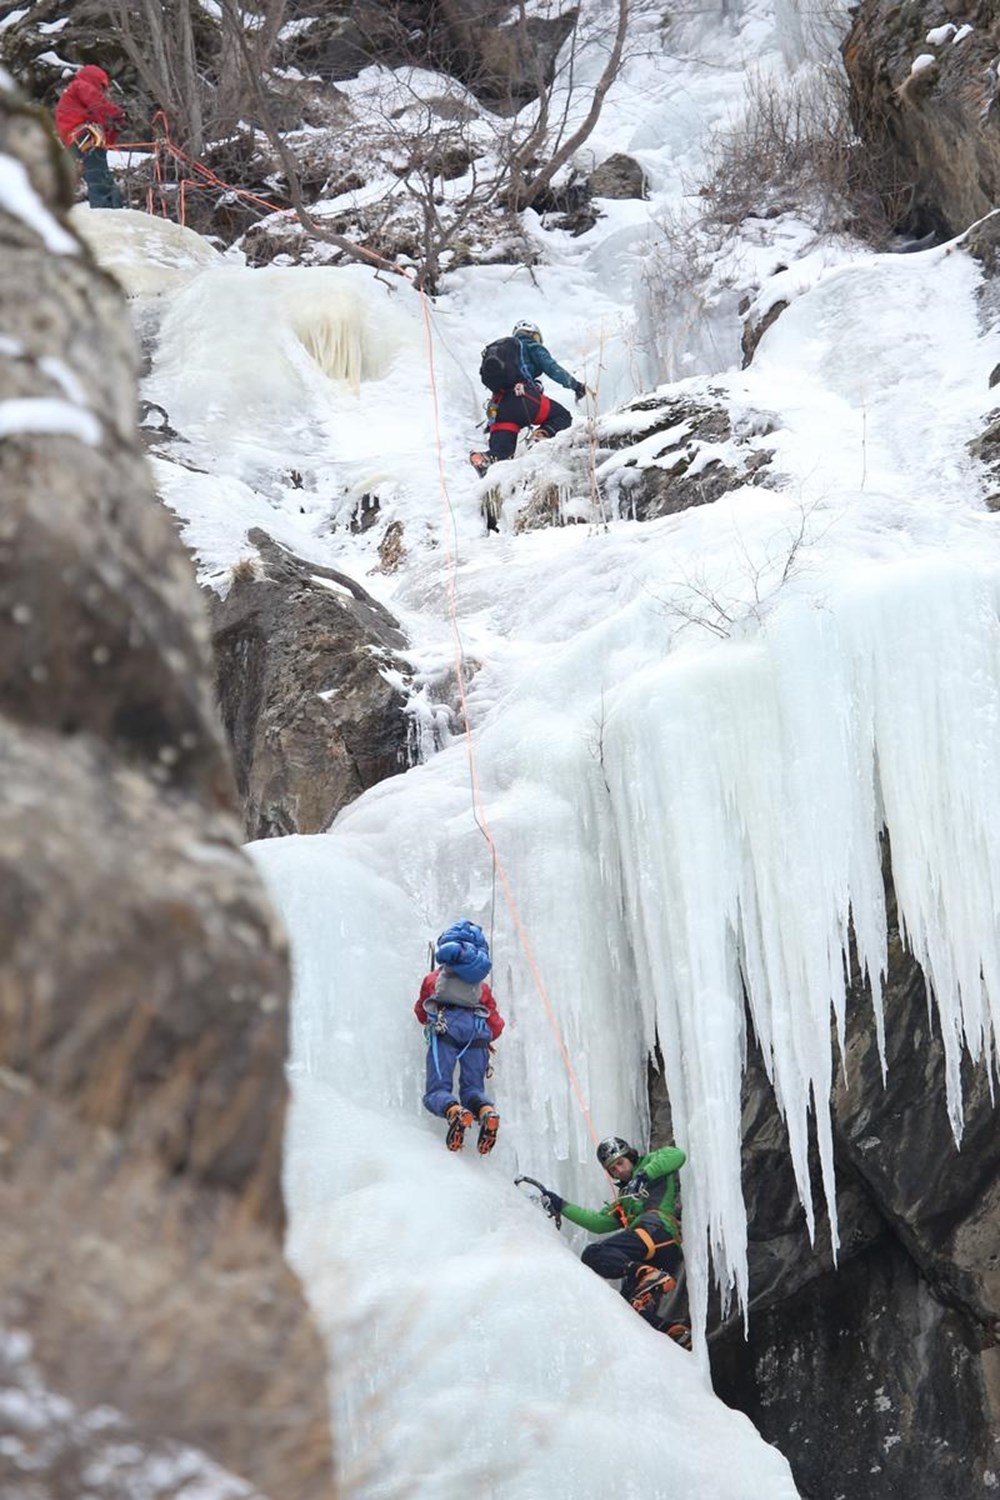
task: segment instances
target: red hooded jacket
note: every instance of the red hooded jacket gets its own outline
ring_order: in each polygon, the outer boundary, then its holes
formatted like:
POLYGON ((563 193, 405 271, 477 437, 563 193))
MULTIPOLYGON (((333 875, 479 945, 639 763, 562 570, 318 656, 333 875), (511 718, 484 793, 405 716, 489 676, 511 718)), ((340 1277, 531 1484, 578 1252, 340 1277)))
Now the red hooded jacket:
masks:
POLYGON ((124 119, 124 111, 108 97, 106 91, 110 84, 109 75, 97 65, 85 65, 76 75, 61 95, 56 105, 54 115, 57 132, 65 145, 71 145, 74 131, 84 124, 95 123, 103 127, 108 144, 113 145, 118 137, 114 125, 124 119))
MULTIPOLYGON (((481 1002, 486 1011, 486 1020, 493 1040, 497 1039, 504 1028, 505 1023, 497 1008, 495 999, 488 984, 482 981, 481 1002)), ((421 1024, 427 1024, 429 1017, 425 1008, 426 1002, 434 999, 435 982, 441 970, 437 968, 423 978, 419 997, 414 1007, 414 1012, 421 1024)))

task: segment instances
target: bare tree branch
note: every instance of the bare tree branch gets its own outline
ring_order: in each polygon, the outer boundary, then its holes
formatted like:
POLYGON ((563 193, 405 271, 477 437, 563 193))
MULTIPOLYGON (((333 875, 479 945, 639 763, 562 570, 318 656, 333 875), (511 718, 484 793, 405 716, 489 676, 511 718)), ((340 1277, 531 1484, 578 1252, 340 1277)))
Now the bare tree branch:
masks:
MULTIPOLYGON (((628 28, 629 0, 618 0, 618 18, 611 50, 605 67, 595 89, 590 109, 578 128, 562 142, 541 172, 523 184, 517 182, 513 184, 512 206, 521 209, 528 207, 551 182, 560 169, 589 137, 597 124, 607 94, 620 70, 628 28)), ((530 156, 534 155, 539 148, 537 128, 518 152, 512 166, 514 175, 523 174, 530 156)))
POLYGON ((295 157, 276 125, 264 80, 265 74, 260 58, 255 58, 244 29, 236 23, 241 19, 236 0, 221 0, 221 7, 232 28, 231 33, 245 66, 247 84, 252 94, 255 116, 280 162, 288 184, 289 197, 298 222, 312 236, 334 246, 351 259, 383 267, 387 265, 386 258, 346 238, 318 222, 305 206, 300 175, 295 157))

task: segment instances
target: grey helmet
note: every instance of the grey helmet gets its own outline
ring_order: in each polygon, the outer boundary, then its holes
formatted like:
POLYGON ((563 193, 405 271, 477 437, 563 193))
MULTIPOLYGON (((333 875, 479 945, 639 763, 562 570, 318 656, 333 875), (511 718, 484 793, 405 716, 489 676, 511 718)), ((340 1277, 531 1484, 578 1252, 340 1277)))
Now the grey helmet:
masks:
POLYGON ((622 1138, 615 1136, 606 1139, 600 1142, 596 1149, 597 1160, 606 1171, 613 1162, 623 1157, 628 1157, 634 1162, 638 1161, 640 1154, 635 1148, 622 1138))
POLYGON ((539 343, 543 342, 541 331, 535 324, 528 320, 522 320, 516 323, 512 331, 513 335, 519 337, 527 337, 539 343))

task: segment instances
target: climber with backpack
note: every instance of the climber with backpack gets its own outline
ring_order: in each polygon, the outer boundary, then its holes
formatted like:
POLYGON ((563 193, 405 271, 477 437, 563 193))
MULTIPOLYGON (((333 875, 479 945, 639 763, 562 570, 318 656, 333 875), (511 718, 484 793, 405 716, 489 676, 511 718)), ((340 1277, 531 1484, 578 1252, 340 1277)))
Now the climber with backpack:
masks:
POLYGON ((581 1258, 584 1264, 607 1280, 621 1279, 621 1294, 645 1320, 686 1348, 691 1348, 690 1326, 676 1305, 683 1275, 677 1175, 687 1158, 677 1146, 665 1146, 644 1155, 620 1136, 601 1141, 596 1150, 598 1160, 618 1189, 615 1199, 597 1211, 576 1206, 540 1184, 542 1207, 554 1218, 562 1217, 594 1233, 609 1237, 584 1249, 581 1258))
POLYGON ((427 1044, 425 1109, 447 1121, 446 1146, 454 1152, 463 1147, 465 1133, 475 1119, 479 1125, 477 1149, 484 1156, 494 1147, 501 1117, 484 1090, 493 1042, 500 1036, 505 1024, 486 978, 492 966, 487 939, 479 926, 464 919, 447 928, 438 938, 434 953, 437 966, 423 980, 414 1013, 424 1027, 427 1044), (459 1075, 458 1098, 453 1090, 456 1067, 459 1075))
POLYGON ((105 70, 94 64, 87 64, 80 69, 58 99, 54 113, 56 131, 82 171, 91 208, 121 209, 124 202, 110 169, 106 148, 116 143, 118 126, 125 118, 123 109, 108 96, 111 80, 105 70))
POLYGON ((534 427, 536 438, 547 438, 571 426, 572 417, 569 411, 544 393, 540 378, 545 375, 573 392, 577 402, 587 394, 587 387, 556 362, 543 343, 541 331, 531 321, 518 321, 511 336, 492 341, 482 352, 480 378, 491 394, 487 407, 489 435, 489 452, 470 452, 470 461, 480 476, 484 476, 491 464, 514 457, 518 435, 523 427, 534 427))

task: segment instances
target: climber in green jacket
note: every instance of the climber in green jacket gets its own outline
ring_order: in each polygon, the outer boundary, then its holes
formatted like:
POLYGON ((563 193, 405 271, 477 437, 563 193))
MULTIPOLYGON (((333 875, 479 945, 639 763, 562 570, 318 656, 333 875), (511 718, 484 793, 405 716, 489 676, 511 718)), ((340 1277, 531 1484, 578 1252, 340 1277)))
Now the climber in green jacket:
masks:
POLYGON ((621 1137, 611 1137, 597 1146, 597 1159, 620 1189, 615 1199, 596 1212, 573 1204, 547 1188, 542 1190, 541 1205, 553 1216, 560 1216, 594 1233, 610 1237, 584 1249, 581 1261, 607 1280, 622 1279, 621 1293, 644 1319, 690 1349, 690 1327, 674 1314, 673 1299, 682 1267, 677 1174, 685 1162, 685 1153, 677 1146, 666 1146, 643 1155, 621 1137))

